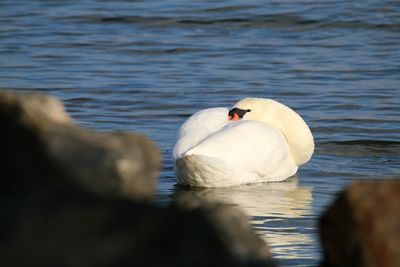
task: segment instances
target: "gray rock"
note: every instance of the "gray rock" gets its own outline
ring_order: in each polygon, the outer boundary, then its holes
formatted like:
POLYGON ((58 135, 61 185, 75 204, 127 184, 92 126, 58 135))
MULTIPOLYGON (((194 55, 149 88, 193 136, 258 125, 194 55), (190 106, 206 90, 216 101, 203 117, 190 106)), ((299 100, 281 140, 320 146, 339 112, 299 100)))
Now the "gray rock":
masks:
POLYGON ((58 181, 71 180, 96 192, 111 194, 119 194, 139 200, 146 200, 152 197, 154 190, 160 162, 160 155, 154 144, 143 136, 125 133, 100 133, 83 129, 75 125, 66 113, 62 104, 56 98, 30 93, 20 93, 9 91, 0 91, 0 165, 4 183, 16 183, 25 185, 35 183, 38 179, 45 180, 57 179, 58 181), (12 180, 18 176, 18 180, 12 180))
POLYGON ((267 246, 251 228, 246 217, 237 208, 215 203, 206 203, 188 196, 182 197, 175 203, 167 207, 158 207, 117 197, 113 197, 96 194, 65 184, 39 184, 35 187, 22 187, 18 190, 2 190, 0 205, 0 258, 1 266, 63 266, 67 267, 92 266, 158 266, 162 267, 199 266, 254 266, 275 266, 270 257, 267 246))
POLYGON ((158 207, 141 200, 149 198, 153 190, 159 162, 159 155, 153 144, 143 137, 130 134, 117 133, 105 134, 84 130, 74 125, 65 113, 61 104, 54 98, 31 94, 8 92, 2 91, 0 95, 0 165, 1 169, 0 204, 0 266, 74 266, 158 266, 162 267, 199 266, 252 266, 274 266, 265 243, 252 229, 245 215, 236 208, 222 204, 205 202, 184 193, 169 207, 158 207))
POLYGON ((354 183, 342 192, 321 218, 320 226, 321 226, 320 232, 321 240, 324 251, 324 261, 322 266, 329 267, 344 267, 348 266, 357 267, 396 267, 400 265, 400 180, 394 181, 367 181, 354 183))

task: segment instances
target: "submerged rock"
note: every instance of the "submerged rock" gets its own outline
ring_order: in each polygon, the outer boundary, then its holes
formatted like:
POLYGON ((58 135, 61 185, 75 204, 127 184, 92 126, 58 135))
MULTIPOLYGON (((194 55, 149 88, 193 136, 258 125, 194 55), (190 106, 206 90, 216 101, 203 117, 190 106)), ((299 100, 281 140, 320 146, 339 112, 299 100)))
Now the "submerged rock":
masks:
POLYGON ((345 191, 341 193, 333 204, 325 213, 322 217, 320 224, 321 228, 320 232, 322 245, 325 252, 323 266, 328 267, 344 266, 361 267, 393 267, 400 266, 400 180, 375 182, 371 181, 357 182, 348 187, 345 191))
POLYGON ((152 198, 158 173, 160 159, 159 152, 151 141, 140 135, 124 133, 100 133, 80 128, 74 124, 66 113, 62 104, 56 99, 52 97, 29 93, 20 93, 9 91, 0 91, 0 163, 2 175, 2 183, 16 186, 34 184, 41 180, 51 181, 56 179, 59 183, 66 180, 74 181, 78 184, 100 193, 122 194, 128 197, 141 200, 152 198))

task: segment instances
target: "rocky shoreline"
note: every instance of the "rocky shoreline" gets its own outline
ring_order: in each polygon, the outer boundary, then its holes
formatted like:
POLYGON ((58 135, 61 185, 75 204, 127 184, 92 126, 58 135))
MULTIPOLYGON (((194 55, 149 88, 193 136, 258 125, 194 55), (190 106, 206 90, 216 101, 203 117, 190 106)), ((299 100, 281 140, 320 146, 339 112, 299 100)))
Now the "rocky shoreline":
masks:
MULTIPOLYGON (((246 216, 238 209, 229 205, 205 201, 187 194, 179 195, 169 207, 158 207, 151 203, 160 166, 160 154, 155 144, 143 136, 130 133, 101 133, 81 128, 74 124, 64 110, 62 103, 53 97, 31 93, 26 93, 2 90, 0 94, 0 164, 2 172, 1 219, 0 255, 4 266, 263 266, 276 266, 266 244, 253 230, 246 216)), ((400 181, 356 182, 344 190, 321 218, 321 240, 324 250, 324 260, 320 266, 400 266, 400 195, 400 181)))

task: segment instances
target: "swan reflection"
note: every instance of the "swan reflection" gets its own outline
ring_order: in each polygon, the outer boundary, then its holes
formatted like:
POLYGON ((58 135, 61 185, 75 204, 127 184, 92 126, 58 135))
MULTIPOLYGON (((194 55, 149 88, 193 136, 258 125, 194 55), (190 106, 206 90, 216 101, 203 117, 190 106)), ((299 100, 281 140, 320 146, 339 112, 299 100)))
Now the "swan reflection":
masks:
POLYGON ((254 227, 267 241, 273 254, 277 257, 286 258, 305 258, 300 252, 304 251, 304 246, 310 246, 314 241, 311 230, 307 232, 304 228, 312 229, 313 223, 311 212, 312 196, 312 189, 309 187, 299 186, 297 177, 294 176, 284 182, 256 184, 219 188, 196 188, 186 189, 177 187, 174 194, 187 193, 192 194, 204 200, 221 202, 235 205, 242 209, 249 217, 254 227))

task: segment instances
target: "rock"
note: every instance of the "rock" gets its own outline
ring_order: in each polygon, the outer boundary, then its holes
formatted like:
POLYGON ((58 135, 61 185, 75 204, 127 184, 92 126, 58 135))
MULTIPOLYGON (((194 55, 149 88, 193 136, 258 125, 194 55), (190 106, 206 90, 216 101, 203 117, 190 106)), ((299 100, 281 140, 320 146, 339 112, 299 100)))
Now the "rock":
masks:
MULTIPOLYGON (((204 246, 210 248, 214 246, 216 247, 207 252, 209 259, 202 263, 198 263, 199 266, 275 266, 273 262, 267 245, 258 234, 256 234, 249 223, 246 215, 236 207, 231 205, 214 202, 209 202, 193 196, 190 192, 183 194, 179 194, 174 200, 175 204, 171 207, 179 211, 190 214, 194 223, 195 229, 191 229, 190 224, 185 227, 188 234, 194 231, 194 235, 191 239, 190 251, 194 247, 198 246, 198 241, 202 240, 206 235, 211 239, 203 243, 210 243, 204 246), (217 241, 213 241, 214 237, 217 241)), ((203 250, 199 248, 190 253, 184 253, 189 255, 196 251, 203 250)), ((187 266, 192 266, 192 263, 187 266)))
POLYGON ((264 242, 252 229, 245 215, 236 208, 222 204, 205 202, 185 194, 177 197, 177 201, 167 207, 159 207, 143 201, 151 196, 159 162, 159 155, 153 144, 144 137, 121 133, 99 133, 82 129, 73 124, 60 103, 55 98, 31 94, 2 91, 0 95, 0 165, 2 173, 0 191, 0 266, 78 266, 158 266, 166 267, 195 266, 264 267, 275 266, 264 242))
POLYGON ((0 91, 0 163, 2 175, 2 185, 7 184, 7 187, 34 184, 39 180, 48 181, 55 179, 59 182, 67 180, 74 181, 78 184, 100 193, 119 194, 139 200, 146 200, 152 197, 159 168, 160 156, 158 151, 153 143, 143 136, 125 133, 100 133, 83 129, 75 125, 66 113, 62 104, 53 97, 30 93, 20 93, 9 91, 0 91))
POLYGON ((246 217, 237 208, 221 204, 207 203, 188 197, 181 198, 175 203, 167 207, 158 207, 142 202, 134 202, 117 196, 113 197, 86 192, 82 189, 55 183, 48 183, 1 194, 0 209, 0 261, 2 266, 74 266, 158 266, 162 267, 199 266, 241 266, 262 267, 275 266, 270 257, 267 246, 251 228, 246 217))
POLYGON ((400 180, 387 181, 371 181, 355 182, 339 195, 337 199, 325 213, 322 217, 320 223, 321 230, 320 231, 321 240, 324 251, 324 261, 322 265, 326 267, 347 266, 358 267, 356 266, 371 267, 395 267, 400 266, 400 180))

